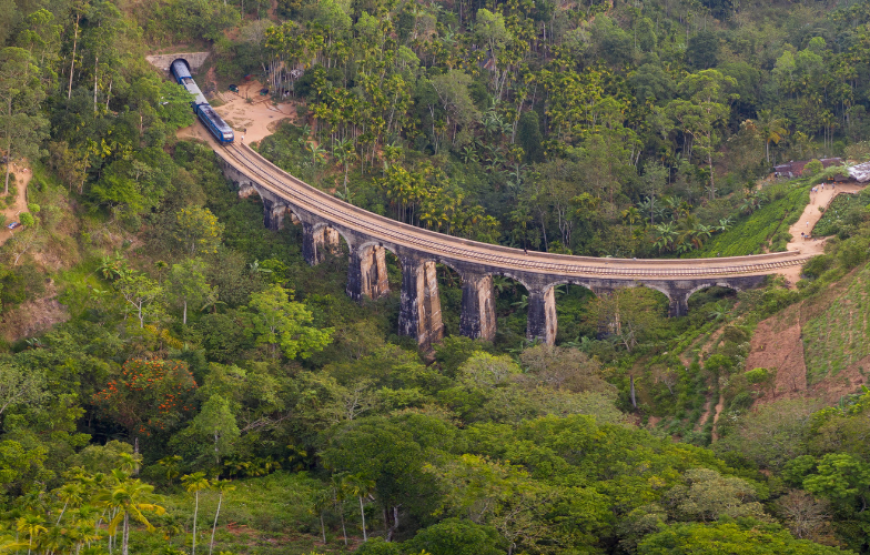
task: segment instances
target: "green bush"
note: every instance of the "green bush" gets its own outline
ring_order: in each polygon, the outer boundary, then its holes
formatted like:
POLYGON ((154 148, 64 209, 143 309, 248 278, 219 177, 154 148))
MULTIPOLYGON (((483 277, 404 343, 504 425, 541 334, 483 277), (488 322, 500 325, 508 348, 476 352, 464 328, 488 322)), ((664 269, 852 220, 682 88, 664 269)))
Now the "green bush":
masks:
POLYGON ((745 373, 745 377, 749 384, 757 384, 762 383, 768 381, 772 374, 765 368, 756 368, 745 373))
POLYGON ((801 174, 808 177, 813 176, 821 172, 825 168, 820 161, 815 158, 806 164, 801 174))
POLYGON ((35 224, 35 220, 32 214, 28 213, 29 212, 25 212, 20 214, 19 218, 22 225, 28 226, 32 226, 35 224))
POLYGON ((831 255, 820 255, 809 260, 804 266, 802 273, 805 276, 812 279, 817 279, 826 271, 831 268, 834 260, 831 255))

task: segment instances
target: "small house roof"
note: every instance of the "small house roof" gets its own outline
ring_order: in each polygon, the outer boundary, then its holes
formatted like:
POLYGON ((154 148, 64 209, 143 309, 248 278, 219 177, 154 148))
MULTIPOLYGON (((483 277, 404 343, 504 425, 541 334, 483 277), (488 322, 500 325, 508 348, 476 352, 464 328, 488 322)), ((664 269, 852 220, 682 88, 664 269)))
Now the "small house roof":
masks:
POLYGON ((850 167, 848 170, 849 176, 858 182, 864 183, 865 182, 870 181, 870 162, 866 162, 850 167))
MULTIPOLYGON (((779 174, 784 175, 798 176, 801 175, 806 165, 810 162, 808 161, 791 161, 785 164, 778 165, 774 167, 774 171, 779 174)), ((839 165, 844 162, 841 158, 836 157, 834 158, 826 158, 820 160, 824 169, 835 165, 839 165)))

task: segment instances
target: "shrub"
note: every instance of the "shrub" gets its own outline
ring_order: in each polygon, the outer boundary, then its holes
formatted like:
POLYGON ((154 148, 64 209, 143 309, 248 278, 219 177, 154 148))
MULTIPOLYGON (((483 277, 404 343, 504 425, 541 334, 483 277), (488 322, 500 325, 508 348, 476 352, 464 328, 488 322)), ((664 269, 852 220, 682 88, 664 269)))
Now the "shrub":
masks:
POLYGON ((745 377, 749 384, 757 384, 765 382, 769 380, 772 374, 765 368, 756 368, 745 373, 745 377))
POLYGON ((804 168, 802 172, 802 176, 813 176, 821 172, 824 168, 822 164, 819 160, 815 159, 807 163, 804 168))
POLYGON ((28 213, 29 212, 25 212, 20 214, 19 218, 22 225, 28 226, 32 226, 35 224, 35 220, 32 214, 28 213))
POLYGON ((809 260, 804 266, 802 273, 805 276, 812 279, 817 279, 832 266, 833 258, 831 255, 820 255, 809 260))

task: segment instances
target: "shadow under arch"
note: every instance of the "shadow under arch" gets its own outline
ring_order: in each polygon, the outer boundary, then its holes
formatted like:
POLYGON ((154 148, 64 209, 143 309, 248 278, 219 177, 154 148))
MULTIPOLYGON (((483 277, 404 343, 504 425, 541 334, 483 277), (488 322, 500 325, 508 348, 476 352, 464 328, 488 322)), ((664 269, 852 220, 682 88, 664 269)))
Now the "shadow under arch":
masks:
POLYGON ((724 298, 737 296, 735 295, 743 290, 741 287, 730 284, 726 282, 717 282, 711 281, 711 282, 698 285, 692 288, 685 293, 684 302, 687 309, 697 308, 706 304, 717 301, 724 298), (706 295, 697 295, 702 292, 706 295))
POLYGON ((183 62, 186 67, 188 72, 192 75, 193 71, 191 66, 189 62, 185 58, 181 57, 175 59, 169 64, 170 70, 171 71, 172 66, 177 62, 183 62))

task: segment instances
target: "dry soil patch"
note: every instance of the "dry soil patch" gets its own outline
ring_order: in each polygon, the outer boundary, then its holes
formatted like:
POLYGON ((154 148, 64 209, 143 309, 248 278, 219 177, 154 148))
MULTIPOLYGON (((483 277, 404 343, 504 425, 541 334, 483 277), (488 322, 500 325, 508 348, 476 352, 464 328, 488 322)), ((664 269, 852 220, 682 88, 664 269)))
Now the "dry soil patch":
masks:
POLYGON ((4 244, 11 237, 20 230, 12 231, 6 227, 9 223, 18 221, 19 213, 27 211, 26 193, 28 185, 32 176, 31 170, 27 167, 22 165, 12 164, 12 173, 15 175, 17 192, 15 201, 7 208, 0 211, 6 218, 6 223, 0 233, 0 245, 4 244))

